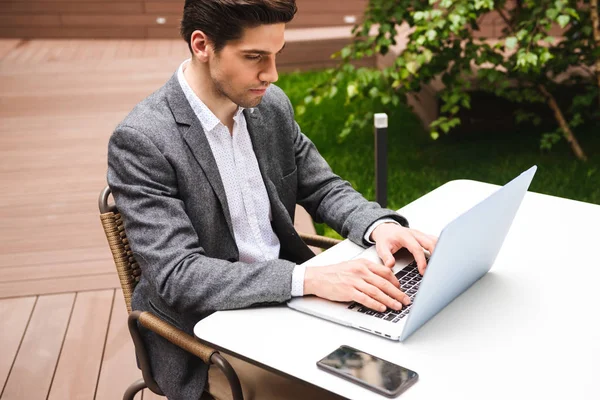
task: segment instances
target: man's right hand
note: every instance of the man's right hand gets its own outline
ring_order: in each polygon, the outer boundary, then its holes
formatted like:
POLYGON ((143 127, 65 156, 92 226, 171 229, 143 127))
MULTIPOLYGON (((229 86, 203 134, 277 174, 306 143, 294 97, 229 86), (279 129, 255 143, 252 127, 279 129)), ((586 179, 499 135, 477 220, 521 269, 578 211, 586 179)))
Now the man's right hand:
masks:
POLYGON ((398 281, 391 269, 385 266, 376 264, 364 259, 357 259, 338 264, 320 267, 307 267, 305 271, 304 284, 304 295, 313 295, 330 300, 343 302, 354 301, 374 310, 382 312, 388 307, 397 310, 401 309, 403 304, 407 306, 411 302, 409 297, 400 290, 398 281))

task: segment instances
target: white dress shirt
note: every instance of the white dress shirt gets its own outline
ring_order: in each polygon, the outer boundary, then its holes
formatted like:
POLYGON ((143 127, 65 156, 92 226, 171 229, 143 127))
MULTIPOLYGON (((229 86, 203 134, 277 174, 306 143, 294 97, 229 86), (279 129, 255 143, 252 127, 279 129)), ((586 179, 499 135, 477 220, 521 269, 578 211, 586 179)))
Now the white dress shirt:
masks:
MULTIPOLYGON (((196 95, 187 82, 183 72, 189 60, 185 60, 178 69, 178 80, 189 103, 201 124, 216 162, 224 188, 230 213, 235 241, 238 248, 240 261, 249 263, 279 258, 280 243, 271 226, 271 206, 252 145, 242 107, 238 108, 233 118, 234 122, 232 133, 196 95)), ((302 296, 304 291, 304 267, 296 265, 292 277, 292 296, 302 296)))
MULTIPOLYGON (((193 91, 185 79, 184 72, 189 59, 181 64, 178 70, 178 81, 190 105, 201 124, 216 162, 225 192, 232 222, 235 242, 238 248, 240 261, 249 263, 279 258, 280 243, 271 226, 271 208, 268 196, 252 146, 242 106, 238 108, 233 118, 234 122, 232 134, 228 129, 200 99, 193 91)), ((300 296, 304 295, 304 283, 305 267, 298 265, 293 269, 291 296, 300 296)), ((379 224, 386 222, 398 223, 391 219, 382 219, 374 223, 365 234, 365 240, 371 244, 370 235, 379 224)))

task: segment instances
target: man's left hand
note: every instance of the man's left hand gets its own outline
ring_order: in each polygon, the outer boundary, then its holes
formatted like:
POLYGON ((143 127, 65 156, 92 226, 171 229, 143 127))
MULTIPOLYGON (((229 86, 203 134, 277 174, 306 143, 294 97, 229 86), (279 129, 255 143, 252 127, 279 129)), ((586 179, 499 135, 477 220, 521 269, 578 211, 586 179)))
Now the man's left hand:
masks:
POLYGON ((427 263, 425 256, 424 249, 432 253, 437 243, 437 237, 432 235, 425 234, 415 229, 407 228, 394 223, 383 223, 375 228, 371 235, 371 239, 375 242, 377 254, 386 266, 390 268, 394 267, 395 261, 393 254, 404 247, 412 253, 417 263, 418 269, 421 275, 424 274, 427 263))

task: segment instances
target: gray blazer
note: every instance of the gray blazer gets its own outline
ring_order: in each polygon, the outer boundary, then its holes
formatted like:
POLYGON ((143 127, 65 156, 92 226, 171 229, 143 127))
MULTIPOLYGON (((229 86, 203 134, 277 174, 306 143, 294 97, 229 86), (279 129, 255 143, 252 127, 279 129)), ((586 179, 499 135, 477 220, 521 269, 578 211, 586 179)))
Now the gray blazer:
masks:
MULTIPOLYGON (((184 331, 192 333, 194 324, 214 311, 285 302, 290 299, 292 270, 296 264, 305 261, 314 255, 297 234, 293 226, 295 203, 302 205, 316 222, 325 222, 343 236, 363 246, 364 233, 375 220, 388 216, 407 226, 406 220, 394 212, 367 201, 346 182, 332 172, 311 141, 303 134, 294 120, 293 109, 287 97, 278 87, 271 85, 258 108, 244 111, 253 146, 270 200, 273 228, 281 243, 280 259, 249 264, 240 262, 224 189, 216 163, 200 123, 184 95, 175 74, 164 86, 137 105, 116 129, 109 142, 108 157, 108 180, 117 206, 123 217, 130 244, 142 271, 141 279, 134 292, 132 303, 134 309, 152 312, 184 331)), ((206 381, 208 366, 151 332, 145 331, 144 336, 156 381, 169 399, 194 399, 199 397, 206 381)))

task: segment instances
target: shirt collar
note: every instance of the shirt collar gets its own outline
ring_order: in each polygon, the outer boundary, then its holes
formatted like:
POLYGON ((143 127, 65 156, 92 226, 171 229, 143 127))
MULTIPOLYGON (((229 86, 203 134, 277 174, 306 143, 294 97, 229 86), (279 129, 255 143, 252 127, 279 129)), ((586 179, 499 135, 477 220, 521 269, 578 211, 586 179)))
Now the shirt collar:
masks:
MULTIPOLYGON (((214 114, 201 100, 192 90, 187 81, 184 74, 184 70, 190 60, 189 58, 181 63, 178 69, 177 76, 180 85, 190 105, 194 111, 202 126, 205 131, 209 132, 216 128, 221 122, 214 114)), ((245 108, 238 106, 238 108, 233 117, 236 121, 245 108)))

